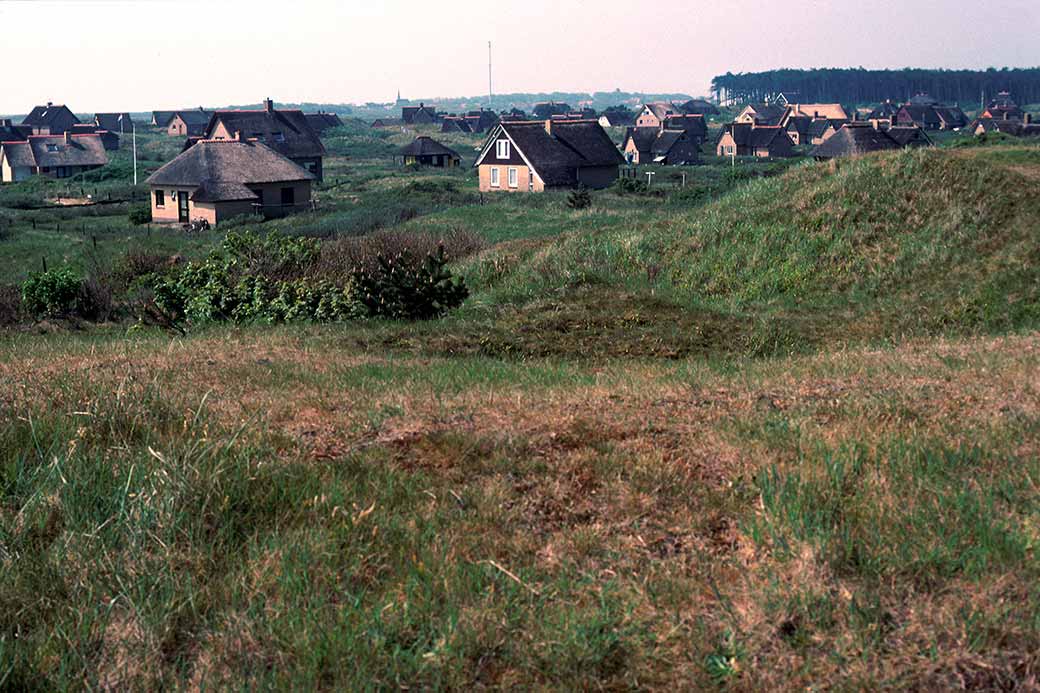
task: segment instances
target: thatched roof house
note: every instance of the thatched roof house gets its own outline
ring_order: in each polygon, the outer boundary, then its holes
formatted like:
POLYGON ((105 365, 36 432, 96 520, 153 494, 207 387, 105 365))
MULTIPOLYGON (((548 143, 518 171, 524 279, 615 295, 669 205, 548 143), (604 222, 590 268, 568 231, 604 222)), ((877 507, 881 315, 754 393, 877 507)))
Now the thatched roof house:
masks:
POLYGON ((461 156, 452 149, 427 136, 418 136, 413 141, 399 150, 397 156, 401 157, 405 165, 414 164, 414 165, 451 168, 459 166, 461 162, 461 156))
POLYGON ((103 166, 109 161, 101 138, 96 134, 75 135, 67 132, 60 135, 33 135, 21 142, 5 142, 0 145, 0 166, 3 182, 17 182, 38 174, 55 178, 64 178, 103 166))
POLYGON ((261 213, 271 216, 309 207, 313 175, 263 143, 239 139, 219 140, 205 139, 196 143, 151 175, 146 181, 152 191, 152 219, 158 222, 185 223, 202 217, 214 225, 230 217, 251 213, 261 213))
POLYGON ((339 116, 333 113, 327 113, 319 111, 318 113, 308 113, 304 115, 308 123, 315 132, 320 135, 329 129, 343 126, 343 123, 339 116))
POLYGON ((879 151, 895 150, 911 147, 928 146, 931 142, 919 127, 896 127, 885 130, 876 129, 870 123, 847 123, 832 136, 812 150, 811 155, 818 160, 824 160, 841 157, 858 156, 879 151))

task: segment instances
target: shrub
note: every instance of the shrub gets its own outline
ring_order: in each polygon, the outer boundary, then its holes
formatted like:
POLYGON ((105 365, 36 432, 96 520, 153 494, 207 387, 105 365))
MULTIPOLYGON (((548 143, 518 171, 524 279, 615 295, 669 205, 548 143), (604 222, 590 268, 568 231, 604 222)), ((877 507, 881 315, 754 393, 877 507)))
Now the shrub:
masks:
POLYGON ((582 210, 591 207, 592 202, 591 195, 585 187, 580 187, 570 192, 567 200, 567 204, 571 209, 582 210))
POLYGON ((142 225, 151 222, 151 209, 147 206, 136 206, 131 208, 128 214, 129 221, 133 226, 142 225))
POLYGON ((37 318, 62 316, 72 314, 77 309, 81 293, 81 282, 70 269, 64 268, 41 272, 32 272, 22 286, 22 303, 25 310, 31 315, 37 318))
POLYGON ((462 279, 453 277, 447 266, 447 257, 443 246, 439 246, 436 254, 428 254, 420 262, 411 253, 404 252, 388 258, 379 255, 377 271, 358 270, 354 276, 358 291, 358 296, 371 315, 410 320, 431 319, 459 306, 470 295, 462 279))
POLYGON ((645 195, 650 192, 649 186, 645 181, 634 178, 618 178, 615 184, 615 189, 617 193, 622 195, 629 194, 645 195))

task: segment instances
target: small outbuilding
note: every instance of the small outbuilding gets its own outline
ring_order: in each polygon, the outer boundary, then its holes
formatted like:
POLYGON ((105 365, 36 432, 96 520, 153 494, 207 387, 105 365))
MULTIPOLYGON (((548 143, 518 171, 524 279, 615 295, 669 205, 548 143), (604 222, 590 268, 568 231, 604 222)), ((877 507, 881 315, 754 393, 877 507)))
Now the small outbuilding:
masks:
POLYGON ((457 152, 427 136, 419 136, 409 144, 399 150, 397 156, 401 157, 404 164, 445 168, 451 168, 458 167, 461 163, 461 157, 457 152))

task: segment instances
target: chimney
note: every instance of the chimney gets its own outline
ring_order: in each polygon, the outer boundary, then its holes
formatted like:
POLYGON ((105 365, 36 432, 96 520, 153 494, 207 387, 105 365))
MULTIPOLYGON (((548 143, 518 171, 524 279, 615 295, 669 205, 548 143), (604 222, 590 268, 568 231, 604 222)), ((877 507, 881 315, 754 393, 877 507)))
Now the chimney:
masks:
POLYGON ((269 113, 273 111, 273 101, 269 98, 264 99, 264 110, 269 113))
POLYGON ((64 142, 67 146, 71 144, 71 131, 67 130, 64 134, 64 142))
POLYGON ((1007 121, 1009 118, 1009 112, 1006 110, 1004 110, 1003 113, 1003 120, 1007 121))
POLYGON ((53 105, 51 101, 48 101, 46 104, 47 107, 49 108, 53 105))
POLYGON ((551 135, 552 133, 552 119, 550 118, 545 120, 545 129, 547 133, 547 134, 551 135))
POLYGON ((817 110, 814 111, 813 119, 815 120, 819 119, 819 111, 817 110))

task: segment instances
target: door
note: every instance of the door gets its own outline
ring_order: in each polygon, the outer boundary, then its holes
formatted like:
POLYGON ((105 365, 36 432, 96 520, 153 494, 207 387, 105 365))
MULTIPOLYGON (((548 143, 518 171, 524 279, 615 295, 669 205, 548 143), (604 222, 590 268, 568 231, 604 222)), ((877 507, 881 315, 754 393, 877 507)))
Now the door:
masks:
POLYGON ((189 199, 187 191, 177 191, 178 209, 178 223, 189 223, 189 199))

